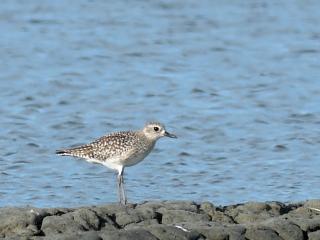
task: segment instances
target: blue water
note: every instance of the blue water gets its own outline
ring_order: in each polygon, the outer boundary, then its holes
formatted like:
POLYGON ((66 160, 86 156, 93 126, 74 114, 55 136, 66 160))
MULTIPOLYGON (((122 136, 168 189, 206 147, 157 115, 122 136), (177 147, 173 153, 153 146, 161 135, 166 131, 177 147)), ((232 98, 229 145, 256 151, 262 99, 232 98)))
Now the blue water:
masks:
POLYGON ((70 3, 66 1, 31 1, 1 0, 0 20, 0 206, 14 205, 21 206, 29 204, 41 207, 90 205, 117 202, 115 173, 103 167, 72 158, 55 156, 55 149, 89 142, 100 136, 113 131, 141 128, 147 120, 157 120, 166 124, 168 130, 178 135, 179 139, 161 139, 153 152, 141 163, 126 170, 126 184, 129 201, 136 202, 147 200, 168 199, 207 200, 219 204, 269 200, 294 201, 320 197, 320 107, 320 1, 221 1, 217 0, 191 1, 95 1, 83 0, 70 3))

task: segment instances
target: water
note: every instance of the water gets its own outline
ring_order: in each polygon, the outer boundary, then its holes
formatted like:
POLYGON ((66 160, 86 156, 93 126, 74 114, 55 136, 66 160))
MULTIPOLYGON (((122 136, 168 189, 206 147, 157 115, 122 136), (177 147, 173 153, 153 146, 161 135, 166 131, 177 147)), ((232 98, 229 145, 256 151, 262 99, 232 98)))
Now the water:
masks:
POLYGON ((320 143, 320 78, 320 29, 319 1, 154 1, 78 1, 71 4, 64 1, 28 1, 8 0, 1 2, 0 15, 0 102, 0 206, 21 206, 29 204, 41 207, 90 205, 117 201, 115 174, 103 167, 72 158, 55 156, 55 149, 88 142, 106 133, 114 131, 141 128, 146 120, 158 120, 165 123, 168 130, 179 135, 178 139, 161 139, 152 154, 143 162, 126 170, 126 185, 130 202, 163 199, 183 199, 199 201, 211 201, 217 204, 229 204, 247 201, 263 201, 267 200, 294 201, 320 197, 319 147, 320 143))

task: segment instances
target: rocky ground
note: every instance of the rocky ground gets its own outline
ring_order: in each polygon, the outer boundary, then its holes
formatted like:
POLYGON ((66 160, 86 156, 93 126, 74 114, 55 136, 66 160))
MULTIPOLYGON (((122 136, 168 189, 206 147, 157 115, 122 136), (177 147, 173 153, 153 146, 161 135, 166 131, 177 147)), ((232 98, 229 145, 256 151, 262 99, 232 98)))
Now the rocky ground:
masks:
POLYGON ((114 204, 98 206, 75 208, 63 208, 41 209, 31 207, 21 208, 0 208, 0 238, 11 239, 76 239, 111 240, 118 239, 129 240, 196 239, 225 240, 281 240, 313 240, 320 239, 320 210, 320 200, 313 200, 299 203, 287 204, 276 202, 260 203, 256 202, 220 207, 208 202, 200 204, 184 201, 147 202, 139 204, 131 204, 125 207, 114 204))

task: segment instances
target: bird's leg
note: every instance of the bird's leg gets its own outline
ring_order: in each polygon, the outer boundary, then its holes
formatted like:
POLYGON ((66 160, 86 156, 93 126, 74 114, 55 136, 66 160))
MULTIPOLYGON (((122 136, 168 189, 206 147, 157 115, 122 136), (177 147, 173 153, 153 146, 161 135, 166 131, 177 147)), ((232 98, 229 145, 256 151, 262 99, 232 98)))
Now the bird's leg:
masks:
POLYGON ((124 167, 123 170, 122 170, 120 175, 121 189, 123 200, 124 205, 128 204, 127 203, 127 199, 125 190, 124 185, 124 176, 123 178, 124 172, 124 167))
POLYGON ((121 181, 121 177, 120 172, 117 176, 117 181, 118 191, 118 195, 119 203, 121 206, 122 202, 122 198, 121 185, 122 184, 121 181))

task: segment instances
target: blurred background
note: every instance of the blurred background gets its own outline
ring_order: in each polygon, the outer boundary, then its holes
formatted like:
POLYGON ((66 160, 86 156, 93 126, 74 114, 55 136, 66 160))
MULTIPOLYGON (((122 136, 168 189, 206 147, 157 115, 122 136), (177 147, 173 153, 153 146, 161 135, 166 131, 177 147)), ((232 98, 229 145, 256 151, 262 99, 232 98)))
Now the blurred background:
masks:
POLYGON ((130 202, 140 202, 147 200, 184 200, 207 201, 222 205, 250 201, 264 201, 268 200, 295 201, 320 197, 319 135, 320 113, 320 51, 320 1, 303 0, 289 1, 191 0, 119 1, 98 1, 2 0, 0 9, 0 206, 17 206, 32 205, 40 207, 92 205, 117 202, 115 173, 104 167, 73 158, 55 156, 55 149, 89 142, 109 132, 142 128, 147 120, 156 120, 164 123, 169 131, 179 135, 178 139, 160 139, 154 152, 141 163, 126 170, 126 186, 130 202))

